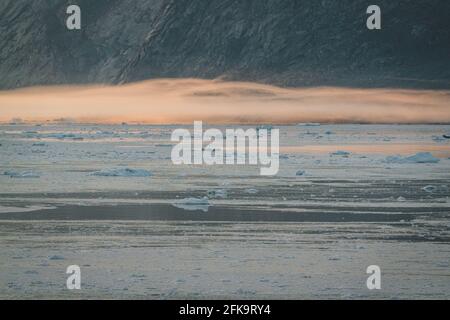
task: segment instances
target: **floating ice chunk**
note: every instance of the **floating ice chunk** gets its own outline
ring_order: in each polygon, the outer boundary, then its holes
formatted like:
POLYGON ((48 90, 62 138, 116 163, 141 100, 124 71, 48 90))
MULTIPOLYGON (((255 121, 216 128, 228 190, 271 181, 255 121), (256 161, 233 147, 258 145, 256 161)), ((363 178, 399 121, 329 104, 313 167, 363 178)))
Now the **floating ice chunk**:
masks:
POLYGON ((257 194, 258 192, 258 190, 253 188, 247 188, 249 189, 245 189, 245 193, 250 194, 257 194))
POLYGON ((271 125, 261 125, 256 128, 257 131, 265 129, 269 131, 273 129, 273 126, 271 125))
POLYGON ((296 172, 296 176, 304 176, 306 172, 304 171, 306 170, 299 170, 296 172))
POLYGON ((227 198, 227 190, 223 189, 220 189, 216 190, 208 190, 207 193, 208 197, 211 198, 227 198))
POLYGON ((49 257, 49 260, 64 260, 65 258, 63 256, 57 255, 53 255, 49 257))
POLYGON ((36 173, 29 171, 18 172, 12 171, 6 171, 5 170, 4 175, 10 176, 12 178, 39 178, 40 176, 36 173))
POLYGON ((446 141, 445 135, 441 136, 432 136, 432 140, 436 142, 439 142, 446 141))
POLYGON ((298 126, 319 126, 322 124, 318 123, 299 123, 298 126))
POLYGON ((147 177, 152 176, 152 173, 146 170, 142 169, 120 168, 116 168, 114 169, 105 169, 91 173, 90 175, 97 176, 122 177, 147 177))
POLYGON ((186 198, 179 200, 178 200, 175 202, 179 204, 192 205, 209 205, 209 199, 206 197, 199 198, 189 197, 191 198, 186 198))
POLYGON ((401 202, 405 202, 406 200, 404 197, 400 196, 397 198, 397 201, 401 202))
POLYGON ((179 208, 190 211, 195 211, 199 210, 205 212, 209 211, 208 210, 210 205, 208 197, 204 197, 200 198, 186 198, 175 201, 172 205, 178 208, 179 208))
POLYGON ((396 163, 400 164, 407 163, 437 163, 441 160, 432 155, 431 153, 427 152, 420 152, 416 154, 411 156, 406 157, 396 156, 390 156, 386 158, 385 162, 390 163, 396 163))
POLYGON ((48 146, 43 142, 36 142, 38 143, 33 143, 32 147, 33 146, 37 146, 42 147, 48 146))
POLYGON ((52 133, 54 134, 50 134, 46 136, 50 138, 63 139, 79 139, 83 137, 76 135, 72 133, 52 133))
POLYGON ((346 151, 339 150, 333 153, 330 154, 333 156, 349 156, 350 154, 350 152, 346 151))
POLYGON ((437 191, 437 187, 432 185, 428 185, 424 187, 421 189, 427 192, 430 193, 437 191))

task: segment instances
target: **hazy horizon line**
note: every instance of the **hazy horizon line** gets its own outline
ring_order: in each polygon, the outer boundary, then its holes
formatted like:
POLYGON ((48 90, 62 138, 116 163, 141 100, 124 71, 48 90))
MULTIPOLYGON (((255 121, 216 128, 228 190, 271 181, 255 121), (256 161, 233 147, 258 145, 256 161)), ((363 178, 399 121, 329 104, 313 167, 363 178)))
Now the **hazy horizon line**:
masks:
POLYGON ((120 85, 59 85, 30 87, 4 91, 0 91, 0 123, 7 124, 12 122, 37 123, 120 124, 187 124, 197 120, 215 124, 295 124, 299 123, 360 124, 450 124, 450 90, 370 88, 328 87, 283 87, 251 82, 228 81, 217 79, 211 80, 188 78, 164 78, 120 85))

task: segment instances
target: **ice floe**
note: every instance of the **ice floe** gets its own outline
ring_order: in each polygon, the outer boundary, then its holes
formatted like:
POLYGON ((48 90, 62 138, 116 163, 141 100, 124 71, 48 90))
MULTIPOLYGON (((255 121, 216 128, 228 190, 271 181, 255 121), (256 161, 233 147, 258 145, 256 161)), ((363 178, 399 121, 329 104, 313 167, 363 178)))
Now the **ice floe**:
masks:
POLYGON ((10 213, 29 212, 41 210, 45 210, 56 209, 56 207, 52 206, 46 206, 32 205, 30 206, 20 207, 0 206, 0 213, 10 213))
POLYGON ((30 171, 17 172, 15 171, 5 171, 4 174, 12 178, 39 178, 40 176, 40 175, 34 172, 30 171))
POLYGON ((332 155, 330 156, 349 156, 351 153, 347 151, 339 150, 330 154, 332 155))
POLYGON ((296 125, 301 126, 319 126, 322 124, 318 123, 299 123, 296 125))
POLYGON ((419 152, 417 154, 405 157, 399 156, 390 156, 386 158, 385 162, 390 163, 404 164, 405 163, 437 163, 441 160, 440 159, 435 157, 429 152, 419 152))
POLYGON ((58 255, 51 255, 53 256, 49 256, 48 259, 51 260, 64 260, 66 259, 62 256, 58 255))
POLYGON ((207 192, 207 196, 210 198, 227 198, 227 190, 223 189, 219 189, 215 190, 208 190, 207 192))
POLYGON ((190 211, 195 211, 199 210, 205 212, 207 212, 209 208, 210 204, 208 197, 204 196, 206 197, 198 198, 193 198, 193 197, 181 199, 174 202, 172 205, 178 208, 179 208, 190 211))
POLYGON ((90 175, 96 176, 115 177, 147 177, 152 176, 151 172, 144 169, 119 168, 115 168, 113 169, 105 169, 91 173, 90 175))
POLYGON ((427 192, 430 193, 437 191, 437 187, 432 185, 428 185, 424 187, 421 189, 427 192))
POLYGON ((296 172, 296 176, 304 176, 306 172, 305 170, 299 170, 296 172))

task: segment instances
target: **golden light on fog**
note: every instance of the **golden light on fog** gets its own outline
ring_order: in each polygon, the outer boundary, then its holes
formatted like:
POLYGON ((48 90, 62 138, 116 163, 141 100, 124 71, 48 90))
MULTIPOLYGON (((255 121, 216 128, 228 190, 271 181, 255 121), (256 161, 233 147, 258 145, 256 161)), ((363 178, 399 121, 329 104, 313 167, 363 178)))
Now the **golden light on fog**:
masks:
POLYGON ((218 80, 180 79, 159 79, 118 86, 61 86, 39 87, 0 92, 0 121, 7 122, 14 118, 19 118, 25 121, 53 121, 59 119, 65 119, 81 122, 121 123, 119 122, 160 124, 179 123, 189 123, 195 120, 201 120, 213 123, 264 123, 333 122, 391 123, 437 123, 450 122, 450 91, 383 89, 359 89, 326 87, 312 88, 283 88, 267 85, 244 82, 229 82, 218 80))

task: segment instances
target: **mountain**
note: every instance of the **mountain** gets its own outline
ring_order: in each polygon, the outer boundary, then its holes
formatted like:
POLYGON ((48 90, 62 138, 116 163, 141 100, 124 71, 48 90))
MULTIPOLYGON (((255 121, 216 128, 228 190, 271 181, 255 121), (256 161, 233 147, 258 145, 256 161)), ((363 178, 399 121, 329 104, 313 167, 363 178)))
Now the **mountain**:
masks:
POLYGON ((0 8, 0 89, 46 84, 123 83, 162 77, 191 77, 254 81, 285 86, 325 86, 428 88, 450 89, 450 0, 376 0, 381 9, 382 30, 370 30, 366 29, 366 9, 374 1, 358 0, 112 0, 1 0, 0 8), (71 4, 79 4, 82 14, 82 30, 71 31, 66 28, 66 7, 71 4))

